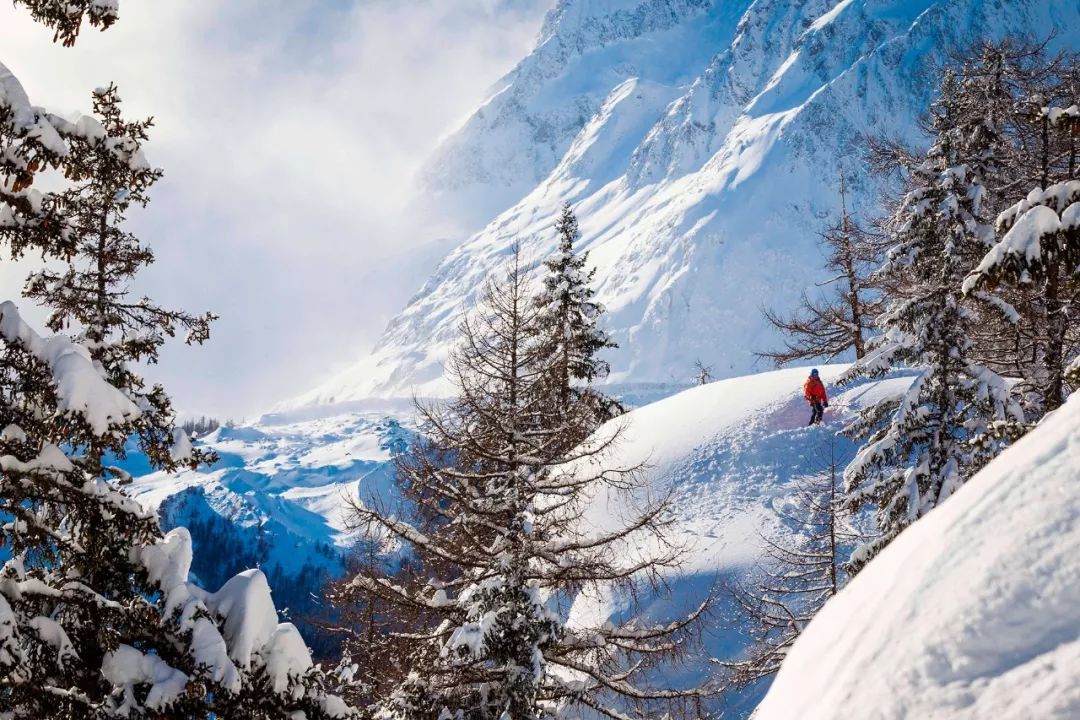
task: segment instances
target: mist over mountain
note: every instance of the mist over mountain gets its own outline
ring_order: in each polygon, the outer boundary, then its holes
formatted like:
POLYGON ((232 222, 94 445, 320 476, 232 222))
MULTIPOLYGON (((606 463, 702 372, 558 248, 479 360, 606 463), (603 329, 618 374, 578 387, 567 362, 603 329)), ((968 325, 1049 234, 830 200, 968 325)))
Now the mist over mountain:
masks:
MULTIPOLYGON (((442 366, 462 312, 471 306, 484 279, 503 262, 516 242, 536 264, 555 248, 554 222, 562 202, 574 203, 610 333, 620 347, 611 354, 612 383, 687 383, 696 359, 712 367, 717 378, 757 370, 753 352, 776 342, 759 311, 764 296, 774 308, 789 308, 821 279, 817 232, 840 211, 839 175, 845 173, 849 207, 856 215, 872 211, 881 188, 863 169, 863 135, 885 133, 913 143, 922 141, 917 122, 935 93, 935 71, 954 52, 983 39, 1009 35, 1042 38, 1080 23, 1080 6, 1047 0, 933 2, 886 0, 714 2, 707 0, 565 0, 549 13, 534 50, 496 86, 494 93, 429 159, 420 177, 414 207, 476 231, 455 247, 401 313, 391 321, 373 353, 284 407, 339 402, 375 396, 443 395, 442 366)), ((1075 35, 1058 32, 1052 44, 1075 43, 1075 35)))

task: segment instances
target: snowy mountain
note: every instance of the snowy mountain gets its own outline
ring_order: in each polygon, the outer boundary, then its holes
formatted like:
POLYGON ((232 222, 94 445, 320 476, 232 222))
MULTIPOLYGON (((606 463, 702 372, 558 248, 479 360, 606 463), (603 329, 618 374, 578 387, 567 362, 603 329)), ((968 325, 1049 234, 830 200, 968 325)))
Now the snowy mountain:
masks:
POLYGON ((1080 520, 1080 398, 1076 396, 1012 448, 1003 453, 943 505, 903 533, 818 614, 794 646, 754 720, 811 720, 853 717, 880 720, 896 718, 1038 718, 1048 720, 1080 717, 1080 520))
POLYGON ((391 487, 391 457, 406 447, 411 434, 387 413, 401 413, 403 407, 383 404, 329 417, 296 415, 286 418, 267 416, 253 426, 221 427, 198 441, 216 451, 221 458, 212 468, 168 474, 162 472, 150 473, 144 458, 133 452, 124 464, 137 478, 129 490, 144 506, 157 510, 166 529, 184 525, 191 532, 194 548, 193 575, 206 585, 216 586, 242 569, 258 566, 266 570, 278 605, 302 613, 310 610, 323 579, 342 572, 342 556, 353 540, 345 514, 347 500, 386 496, 391 487))
POLYGON ((774 342, 761 317, 760 302, 787 308, 819 278, 816 230, 838 207, 837 178, 844 169, 856 213, 870 210, 878 189, 861 171, 860 136, 870 131, 917 140, 916 120, 934 94, 933 69, 949 52, 989 35, 1057 33, 1054 43, 1079 45, 1080 5, 1056 0, 816 0, 794 3, 783 0, 562 0, 548 16, 534 51, 501 81, 488 101, 437 150, 422 175, 415 205, 433 216, 474 233, 451 252, 401 314, 391 322, 370 357, 285 406, 316 405, 367 398, 443 393, 442 364, 462 311, 470 306, 481 283, 505 258, 516 241, 536 263, 554 249, 554 219, 564 200, 575 204, 611 333, 621 348, 612 354, 613 382, 666 383, 688 381, 695 359, 702 359, 721 378, 753 370, 753 351, 774 342))
MULTIPOLYGON (((221 461, 211 469, 170 476, 155 474, 137 477, 132 490, 143 503, 160 509, 168 527, 181 524, 191 528, 195 551, 194 574, 212 585, 235 568, 257 564, 266 570, 278 604, 302 615, 314 607, 320 578, 341 572, 343 555, 354 539, 343 513, 346 499, 386 498, 390 491, 390 460, 410 442, 411 415, 400 405, 368 402, 363 405, 298 411, 264 418, 251 426, 218 429, 202 440, 221 454, 221 461)), ((806 369, 793 369, 731 379, 693 388, 635 409, 599 432, 622 426, 624 435, 610 461, 614 468, 646 464, 644 492, 654 495, 675 489, 673 511, 678 520, 676 532, 691 550, 680 576, 672 578, 675 606, 694 602, 718 578, 740 578, 759 556, 764 536, 793 532, 780 513, 789 509, 795 479, 821 470, 832 449, 841 463, 854 454, 854 446, 833 434, 851 413, 885 393, 898 392, 909 381, 903 377, 863 383, 834 395, 825 426, 805 427, 808 416, 801 389, 806 369)), ((687 672, 706 672, 710 656, 735 657, 747 641, 739 626, 716 626, 706 649, 687 672)), ((624 509, 598 497, 584 519, 601 527, 624 509)), ((582 601, 573 613, 617 612, 619 598, 611 597, 601 606, 582 601)), ((739 716, 745 716, 761 692, 740 699, 739 716)), ((840 374, 843 365, 822 369, 826 382, 840 374)), ((665 601, 654 608, 659 614, 672 609, 665 601)))

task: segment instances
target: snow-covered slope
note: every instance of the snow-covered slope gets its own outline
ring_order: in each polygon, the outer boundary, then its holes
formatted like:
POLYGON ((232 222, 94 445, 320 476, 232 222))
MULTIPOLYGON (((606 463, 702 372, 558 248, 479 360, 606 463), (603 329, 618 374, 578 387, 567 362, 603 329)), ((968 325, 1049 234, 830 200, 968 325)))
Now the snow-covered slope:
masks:
MULTIPOLYGON (((620 432, 616 450, 603 460, 611 467, 644 467, 643 494, 656 499, 674 489, 672 512, 690 549, 685 570, 695 574, 742 567, 759 559, 763 537, 781 532, 781 519, 775 510, 783 508, 791 493, 791 481, 803 475, 825 472, 832 449, 841 468, 855 450, 849 440, 834 435, 842 420, 884 393, 898 392, 911 381, 903 375, 842 390, 835 388, 825 426, 805 427, 810 415, 801 390, 808 371, 801 367, 724 380, 690 389, 637 409, 598 430, 598 435, 620 432)), ((585 513, 586 520, 599 528, 607 527, 622 508, 601 497, 585 513)), ((820 370, 826 383, 838 376, 845 366, 829 366, 820 370)))
POLYGON ((832 720, 837 717, 879 720, 906 718, 964 720, 1074 719, 1080 717, 1080 395, 1076 395, 1030 434, 988 466, 940 508, 904 532, 813 620, 792 650, 754 720, 832 720))
MULTIPOLYGON (((822 471, 833 449, 841 463, 855 451, 849 442, 833 435, 845 417, 881 393, 896 392, 908 382, 903 376, 835 392, 825 426, 806 428, 808 414, 801 388, 807 369, 792 369, 726 380, 689 389, 633 410, 600 432, 622 427, 623 436, 609 462, 612 467, 644 466, 645 491, 655 497, 673 488, 674 531, 691 549, 681 576, 670 578, 676 591, 674 604, 660 603, 652 610, 661 615, 684 603, 695 603, 718 576, 739 577, 758 558, 763 535, 789 531, 779 513, 788 508, 794 479, 822 471)), ((168 525, 185 524, 193 529, 196 574, 206 575, 235 562, 257 563, 266 569, 279 603, 298 610, 310 609, 309 595, 318 593, 319 574, 340 572, 341 554, 353 540, 342 513, 347 498, 387 497, 391 455, 409 442, 411 417, 399 407, 376 408, 369 404, 356 409, 315 409, 266 418, 252 426, 219 429, 204 440, 222 455, 221 463, 207 471, 184 473, 177 479, 155 474, 138 478, 132 488, 145 503, 161 508, 168 525)), ((710 656, 735 657, 746 642, 738 627, 717 627, 689 672, 707 672, 710 656)), ((584 518, 603 527, 627 507, 599 497, 584 518)), ((574 613, 618 612, 619 597, 602 606, 578 603, 574 613)), ((744 716, 761 692, 741 698, 734 717, 744 716)), ((826 382, 838 375, 843 366, 822 368, 826 382)))
POLYGON ((314 405, 369 397, 443 393, 442 360, 454 339, 457 321, 486 277, 519 241, 530 258, 539 260, 554 248, 553 222, 563 200, 575 203, 611 331, 621 348, 612 355, 613 382, 686 382, 699 357, 721 377, 750 372, 754 351, 772 342, 758 308, 763 301, 784 309, 819 278, 815 234, 824 218, 838 208, 837 179, 843 166, 856 211, 867 208, 877 190, 860 170, 859 143, 864 131, 915 137, 915 121, 932 96, 931 68, 949 52, 981 37, 1058 31, 1054 43, 1080 45, 1080 3, 1055 0, 806 0, 562 0, 548 17, 536 47, 500 84, 497 92, 437 151, 425 171, 417 203, 442 217, 467 209, 460 226, 481 229, 453 250, 403 312, 391 322, 373 354, 289 405, 314 405))
MULTIPOLYGON (((793 504, 798 479, 826 473, 832 459, 841 467, 854 455, 855 445, 835 433, 857 410, 906 388, 911 377, 899 375, 842 389, 829 386, 831 397, 825 425, 806 427, 809 413, 801 391, 808 369, 796 368, 724 380, 688 390, 637 409, 599 429, 598 434, 621 433, 615 452, 604 460, 608 467, 644 467, 643 486, 635 499, 660 498, 671 492, 671 512, 676 521, 669 537, 685 547, 684 567, 668 578, 673 596, 657 596, 644 610, 656 621, 671 621, 693 608, 720 585, 741 582, 763 555, 766 539, 804 532, 789 519, 800 515, 793 504)), ((737 659, 748 643, 744 618, 731 606, 731 598, 721 593, 701 650, 692 652, 687 668, 665 668, 665 683, 681 682, 681 678, 705 679, 713 667, 712 658, 737 659)), ((615 529, 641 505, 620 496, 599 495, 585 512, 582 520, 597 529, 615 529)), ((597 615, 620 615, 627 605, 619 595, 582 595, 571 609, 570 623, 584 615, 593 624, 597 615)), ((716 717, 744 718, 762 696, 765 686, 717 699, 716 717)), ((829 366, 820 371, 828 385, 846 366, 829 366)), ((632 547, 627 550, 633 556, 648 548, 632 547)))
POLYGON ((157 509, 166 527, 187 526, 191 532, 195 550, 193 572, 205 585, 216 586, 239 570, 258 565, 266 570, 279 603, 301 612, 308 610, 324 578, 342 571, 342 555, 354 540, 345 513, 348 501, 387 496, 392 492, 391 455, 407 446, 411 433, 388 414, 400 408, 368 409, 329 416, 267 417, 252 426, 222 427, 199 441, 217 451, 221 459, 212 468, 175 474, 148 473, 145 459, 134 453, 125 461, 126 469, 138 476, 129 490, 146 506, 157 509))

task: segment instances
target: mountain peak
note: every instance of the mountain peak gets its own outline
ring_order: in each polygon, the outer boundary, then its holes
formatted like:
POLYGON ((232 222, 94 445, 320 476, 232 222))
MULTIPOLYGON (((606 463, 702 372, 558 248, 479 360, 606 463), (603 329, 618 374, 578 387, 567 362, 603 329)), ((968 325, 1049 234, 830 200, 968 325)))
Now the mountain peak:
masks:
POLYGON ((843 169, 848 178, 849 205, 857 214, 875 201, 881 186, 860 169, 863 135, 883 133, 919 141, 918 118, 934 93, 933 75, 949 51, 984 38, 1080 25, 1080 7, 1051 0, 1023 0, 1005 5, 969 0, 948 2, 885 0, 712 2, 705 0, 564 0, 550 12, 536 48, 505 78, 498 91, 431 157, 422 180, 421 197, 433 212, 459 213, 464 227, 484 226, 448 254, 424 287, 388 327, 373 353, 289 406, 446 392, 441 365, 454 340, 457 321, 475 300, 475 290, 517 242, 536 264, 555 248, 554 220, 563 201, 575 204, 609 330, 620 348, 610 355, 613 382, 686 382, 696 358, 712 366, 719 377, 742 374, 754 368, 754 351, 775 342, 757 306, 766 297, 774 308, 792 307, 818 277, 817 231, 839 208, 838 177, 843 169))

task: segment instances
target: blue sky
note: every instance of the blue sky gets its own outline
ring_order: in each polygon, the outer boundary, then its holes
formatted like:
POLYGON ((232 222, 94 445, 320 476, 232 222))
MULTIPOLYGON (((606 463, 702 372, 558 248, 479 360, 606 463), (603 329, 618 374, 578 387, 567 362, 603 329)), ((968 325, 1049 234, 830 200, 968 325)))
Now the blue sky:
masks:
MULTIPOLYGON (((228 0, 123 0, 119 24, 105 34, 87 29, 73 50, 51 44, 50 32, 31 23, 25 11, 0 2, 0 59, 19 77, 34 103, 64 114, 88 110, 90 89, 115 81, 130 115, 153 115, 158 122, 147 154, 166 174, 153 193, 150 209, 133 214, 131 225, 154 249, 159 262, 141 277, 136 290, 191 310, 211 309, 223 316, 204 348, 171 347, 150 374, 164 381, 184 411, 251 417, 279 400, 300 393, 365 352, 448 246, 402 211, 411 198, 411 179, 431 149, 484 99, 487 89, 530 49, 551 0, 228 0)), ((16 298, 26 268, 5 263, 0 269, 3 298, 16 298)))

